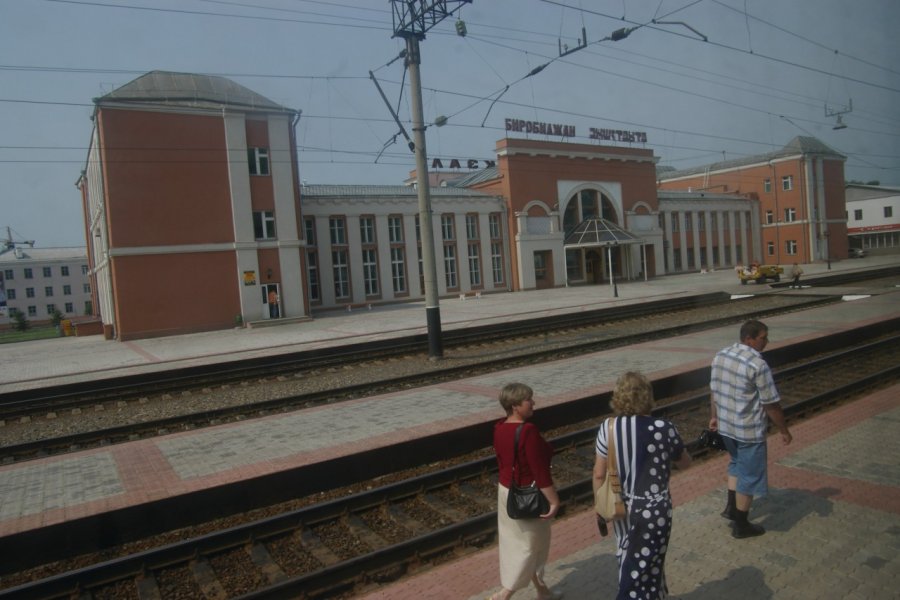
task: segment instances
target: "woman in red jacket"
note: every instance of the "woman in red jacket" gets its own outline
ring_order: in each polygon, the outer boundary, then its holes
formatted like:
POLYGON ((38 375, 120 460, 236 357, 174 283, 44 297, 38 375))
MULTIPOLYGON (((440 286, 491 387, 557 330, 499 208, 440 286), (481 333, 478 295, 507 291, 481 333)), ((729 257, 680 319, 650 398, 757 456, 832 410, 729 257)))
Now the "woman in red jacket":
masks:
POLYGON ((535 425, 527 422, 534 412, 533 390, 525 384, 514 383, 504 386, 498 400, 508 416, 496 424, 494 430, 494 446, 499 468, 498 503, 498 526, 501 590, 491 596, 489 600, 508 600, 515 591, 525 588, 530 581, 536 586, 538 600, 555 600, 561 597, 551 591, 543 581, 543 573, 549 552, 552 519, 559 510, 560 500, 553 484, 550 468, 553 449, 543 438, 535 425), (535 519, 510 519, 506 511, 507 498, 512 481, 513 453, 516 431, 521 425, 516 458, 517 484, 523 487, 535 482, 550 503, 548 512, 535 519))

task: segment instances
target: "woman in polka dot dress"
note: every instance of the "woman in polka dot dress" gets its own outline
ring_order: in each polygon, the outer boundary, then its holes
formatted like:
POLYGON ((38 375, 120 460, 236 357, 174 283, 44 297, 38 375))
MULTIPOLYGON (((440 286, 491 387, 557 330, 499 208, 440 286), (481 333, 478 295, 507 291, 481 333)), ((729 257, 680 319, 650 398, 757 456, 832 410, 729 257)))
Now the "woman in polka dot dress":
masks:
MULTIPOLYGON (((670 421, 650 416, 654 405, 652 387, 648 379, 639 373, 627 372, 618 379, 611 403, 614 414, 614 437, 616 444, 616 456, 623 497, 627 510, 626 519, 614 522, 617 543, 618 573, 619 586, 617 600, 656 600, 666 598, 668 592, 665 579, 664 564, 672 523, 672 504, 668 487, 672 463, 681 470, 690 464, 691 459, 675 426, 670 421)), ((598 484, 605 480, 607 468, 608 428, 605 420, 597 436, 594 477, 598 484)))

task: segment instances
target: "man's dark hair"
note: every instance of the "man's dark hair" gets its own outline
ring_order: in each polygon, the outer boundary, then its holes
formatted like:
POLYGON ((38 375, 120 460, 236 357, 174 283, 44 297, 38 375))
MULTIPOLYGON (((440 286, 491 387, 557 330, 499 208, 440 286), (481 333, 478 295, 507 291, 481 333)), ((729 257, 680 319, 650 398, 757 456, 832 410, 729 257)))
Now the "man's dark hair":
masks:
POLYGON ((740 341, 743 341, 747 339, 755 339, 761 334, 768 331, 768 327, 760 321, 756 320, 747 320, 742 326, 740 332, 740 341))

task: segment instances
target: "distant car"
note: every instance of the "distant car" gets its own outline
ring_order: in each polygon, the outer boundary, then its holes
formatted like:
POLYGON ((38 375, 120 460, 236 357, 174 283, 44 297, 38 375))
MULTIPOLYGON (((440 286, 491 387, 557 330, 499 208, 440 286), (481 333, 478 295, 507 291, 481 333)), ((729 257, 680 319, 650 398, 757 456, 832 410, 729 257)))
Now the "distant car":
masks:
POLYGON ((861 258, 866 257, 867 253, 864 249, 858 248, 849 248, 849 258, 861 258))

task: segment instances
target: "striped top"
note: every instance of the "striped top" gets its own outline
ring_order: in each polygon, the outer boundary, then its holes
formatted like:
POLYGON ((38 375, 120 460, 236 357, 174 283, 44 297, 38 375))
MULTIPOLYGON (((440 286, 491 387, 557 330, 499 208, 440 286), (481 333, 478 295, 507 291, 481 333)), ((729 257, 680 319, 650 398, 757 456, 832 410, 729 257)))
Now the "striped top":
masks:
POLYGON ((723 435, 742 442, 763 442, 766 438, 768 420, 763 405, 779 402, 780 398, 770 369, 760 353, 753 348, 741 343, 736 343, 717 353, 712 363, 710 386, 712 398, 715 403, 718 422, 718 431, 723 435))

